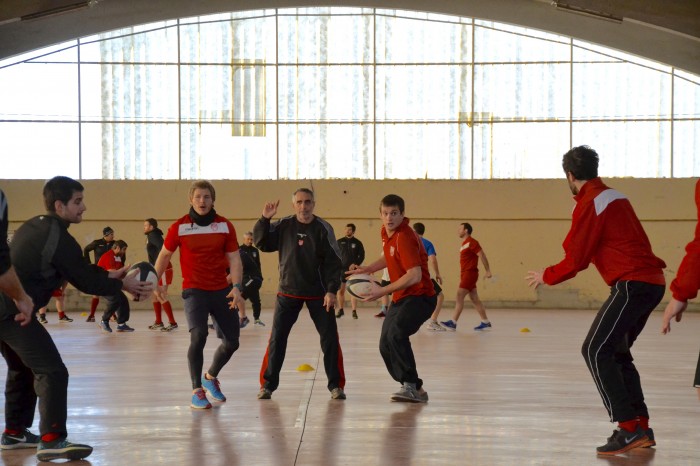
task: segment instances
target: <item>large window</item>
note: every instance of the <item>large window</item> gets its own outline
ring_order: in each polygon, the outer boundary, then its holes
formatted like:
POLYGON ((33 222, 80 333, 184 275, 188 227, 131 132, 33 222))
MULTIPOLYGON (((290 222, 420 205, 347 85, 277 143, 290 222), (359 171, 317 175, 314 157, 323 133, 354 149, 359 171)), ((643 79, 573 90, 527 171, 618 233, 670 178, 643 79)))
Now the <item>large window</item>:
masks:
POLYGON ((477 19, 393 10, 330 7, 246 11, 161 22, 86 37, 0 62, 0 160, 3 178, 47 178, 59 173, 86 179, 287 179, 328 178, 383 179, 473 179, 561 177, 560 156, 574 145, 589 144, 601 153, 601 173, 606 176, 677 177, 700 176, 700 78, 671 67, 559 35, 477 19))

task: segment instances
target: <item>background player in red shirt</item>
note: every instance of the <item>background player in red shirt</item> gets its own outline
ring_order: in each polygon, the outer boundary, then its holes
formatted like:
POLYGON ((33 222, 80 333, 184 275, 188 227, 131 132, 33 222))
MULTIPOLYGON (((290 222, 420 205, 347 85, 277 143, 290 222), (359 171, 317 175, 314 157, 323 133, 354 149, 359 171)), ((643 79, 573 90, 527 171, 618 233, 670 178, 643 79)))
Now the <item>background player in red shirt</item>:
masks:
MULTIPOLYGON (((117 332, 132 332, 135 330, 127 325, 130 315, 130 309, 129 302, 125 294, 121 291, 115 295, 103 296, 107 302, 107 307, 101 319, 99 325, 103 332, 110 333, 112 332, 109 322, 110 318, 116 313, 117 317, 117 332)), ((113 271, 118 270, 124 267, 124 263, 123 258, 126 252, 128 246, 126 242, 122 240, 117 240, 113 244, 111 249, 102 254, 98 262, 98 266, 108 271, 113 271)))
MULTIPOLYGON (((677 322, 681 321, 682 315, 687 307, 687 301, 696 297, 700 286, 700 180, 697 181, 695 191, 695 200, 698 216, 698 222, 696 226, 694 239, 686 246, 686 254, 683 259, 677 273, 676 277, 670 285, 670 289, 672 293, 672 298, 665 309, 662 327, 662 333, 667 334, 671 329, 671 321, 674 317, 677 322)), ((700 356, 699 358, 694 381, 694 385, 697 389, 700 400, 700 356)))
POLYGON ((242 303, 241 290, 242 268, 235 228, 227 219, 217 214, 214 209, 215 189, 209 181, 200 180, 193 183, 189 190, 190 211, 170 226, 155 265, 157 276, 162 277, 175 250, 180 249, 180 264, 183 278, 182 295, 190 336, 190 344, 187 356, 193 391, 191 405, 195 409, 208 409, 212 406, 206 396, 207 392, 215 401, 223 402, 227 399, 221 391, 217 375, 239 347, 240 324, 237 313, 229 308, 228 298, 233 298, 232 308, 242 303), (202 375, 204 350, 208 334, 208 318, 211 314, 218 337, 222 340, 206 373, 202 375), (230 278, 226 272, 230 268, 230 278))
POLYGON ((387 312, 382 327, 379 345, 381 355, 392 378, 402 384, 399 391, 391 395, 392 401, 423 403, 428 401, 428 395, 423 386, 423 382, 418 376, 415 358, 409 337, 417 332, 422 324, 429 318, 435 307, 437 299, 428 268, 428 256, 419 235, 409 226, 409 219, 404 216, 405 204, 403 199, 397 195, 391 194, 384 197, 380 204, 380 216, 383 223, 381 234, 383 245, 383 255, 372 264, 362 267, 354 267, 350 273, 373 273, 386 267, 389 273, 391 283, 383 287, 379 287, 364 299, 372 302, 392 292, 392 303, 387 312))
POLYGON ((457 326, 457 322, 463 310, 465 297, 469 296, 481 319, 481 323, 473 329, 475 330, 484 330, 492 326, 486 314, 485 308, 478 295, 476 287, 479 275, 478 266, 478 259, 480 258, 485 269, 485 275, 487 279, 492 277, 489 263, 483 250, 477 240, 471 236, 473 230, 471 224, 464 222, 458 228, 458 234, 463 240, 460 250, 460 282, 456 297, 455 309, 452 320, 440 322, 442 326, 451 331, 455 331, 457 326))

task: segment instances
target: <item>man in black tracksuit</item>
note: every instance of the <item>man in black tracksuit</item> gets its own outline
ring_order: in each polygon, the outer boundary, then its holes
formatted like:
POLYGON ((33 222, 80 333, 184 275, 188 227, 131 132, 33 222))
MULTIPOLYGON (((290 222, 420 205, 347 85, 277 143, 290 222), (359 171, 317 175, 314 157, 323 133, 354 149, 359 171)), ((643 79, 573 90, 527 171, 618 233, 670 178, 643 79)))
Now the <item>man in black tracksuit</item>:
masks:
MULTIPOLYGON (((8 366, 5 394, 5 414, 6 428, 22 432, 32 425, 38 396, 39 404, 41 441, 32 446, 38 447, 37 457, 41 462, 59 458, 81 459, 93 452, 90 446, 70 443, 66 438, 68 372, 54 343, 46 328, 33 318, 23 327, 17 319, 18 309, 14 300, 0 292, 0 350, 8 366)), ((44 185, 44 197, 47 213, 28 220, 16 231, 11 248, 11 261, 22 285, 33 301, 35 311, 47 304, 53 292, 66 280, 83 292, 100 295, 117 294, 123 289, 131 292, 147 293, 153 286, 139 281, 133 276, 118 280, 125 274, 125 269, 109 273, 84 261, 80 246, 68 232, 70 223, 80 223, 85 209, 82 184, 67 177, 55 177, 44 185)))
POLYGON ((264 323, 260 320, 261 310, 261 301, 259 291, 263 281, 263 277, 261 271, 261 264, 259 250, 253 244, 253 235, 251 231, 244 234, 244 242, 239 246, 239 250, 243 265, 242 297, 251 301, 253 310, 254 324, 260 326, 264 326, 264 323))
POLYGON ((289 333, 305 303, 321 339, 325 370, 328 378, 328 388, 333 399, 345 399, 344 387, 345 381, 342 353, 339 342, 336 320, 333 313, 342 267, 339 250, 332 227, 324 220, 313 214, 315 204, 313 191, 302 187, 293 194, 293 205, 297 215, 286 217, 272 224, 269 220, 276 214, 279 201, 266 203, 261 217, 254 226, 254 237, 256 245, 263 252, 279 251, 280 282, 270 339, 260 372, 261 389, 258 395, 258 399, 269 399, 279 384, 279 376, 285 356, 289 333))
MULTIPOLYGON (((336 314, 337 318, 343 317, 344 313, 345 292, 347 279, 345 272, 350 270, 351 265, 361 265, 365 257, 365 251, 362 242, 354 236, 356 228, 354 224, 350 223, 346 225, 346 235, 337 240, 341 253, 342 270, 341 277, 341 286, 338 293, 338 300, 339 308, 336 314)), ((357 298, 351 296, 352 315, 354 319, 358 319, 357 310, 357 298)))

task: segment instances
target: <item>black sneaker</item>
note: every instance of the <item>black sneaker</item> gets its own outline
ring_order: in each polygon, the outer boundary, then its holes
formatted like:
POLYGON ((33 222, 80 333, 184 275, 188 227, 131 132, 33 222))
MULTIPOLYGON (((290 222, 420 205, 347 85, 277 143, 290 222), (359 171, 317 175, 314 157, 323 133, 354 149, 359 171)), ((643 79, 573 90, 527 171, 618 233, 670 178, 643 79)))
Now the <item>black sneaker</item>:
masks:
POLYGON ((65 322, 63 323, 73 322, 73 319, 69 317, 66 315, 63 316, 59 318, 59 322, 65 322))
POLYGON ((95 317, 94 315, 90 315, 86 320, 86 322, 95 322, 95 317))
POLYGON ((134 329, 130 327, 125 323, 121 324, 118 324, 117 328, 116 329, 117 332, 132 332, 136 329, 134 329))
POLYGON ((40 437, 31 433, 29 430, 25 429, 21 434, 14 435, 6 433, 3 433, 0 440, 0 449, 7 450, 16 449, 37 448, 40 441, 40 437))
POLYGON ((77 460, 82 459, 88 456, 92 453, 93 449, 91 446, 80 444, 76 444, 69 442, 64 438, 60 438, 52 442, 45 442, 41 441, 38 446, 37 453, 37 459, 40 461, 51 461, 55 459, 60 459, 77 460))
POLYGON ((358 315, 356 310, 354 310, 353 309, 352 314, 353 319, 358 319, 358 315))
POLYGON ((645 443, 645 444, 641 445, 642 448, 649 448, 657 445, 656 444, 653 429, 649 428, 645 430, 646 436, 647 434, 648 439, 645 443))
POLYGON ((41 314, 38 314, 38 321, 43 324, 47 324, 48 322, 45 315, 41 314))
POLYGON ((343 316, 344 315, 344 311, 342 308, 338 310, 335 316, 337 318, 339 318, 343 316))
POLYGON ((178 324, 176 323, 172 323, 167 326, 160 329, 161 332, 171 332, 177 329, 178 328, 178 324))
POLYGON ((271 395, 272 393, 269 389, 265 388, 261 388, 257 396, 258 399, 271 399, 271 395))
POLYGON ((617 455, 638 447, 645 445, 649 439, 644 430, 637 426, 637 428, 634 432, 630 432, 619 427, 615 429, 611 437, 608 438, 607 444, 596 448, 599 455, 617 455))

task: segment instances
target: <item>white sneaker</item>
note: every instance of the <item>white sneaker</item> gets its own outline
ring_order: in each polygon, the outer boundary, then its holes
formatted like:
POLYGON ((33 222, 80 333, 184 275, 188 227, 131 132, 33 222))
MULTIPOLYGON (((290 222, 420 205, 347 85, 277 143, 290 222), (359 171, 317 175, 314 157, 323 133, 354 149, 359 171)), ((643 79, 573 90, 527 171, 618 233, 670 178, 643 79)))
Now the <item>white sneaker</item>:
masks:
POLYGON ((426 325, 426 329, 433 331, 436 331, 443 332, 447 330, 435 321, 431 319, 430 319, 426 325))

